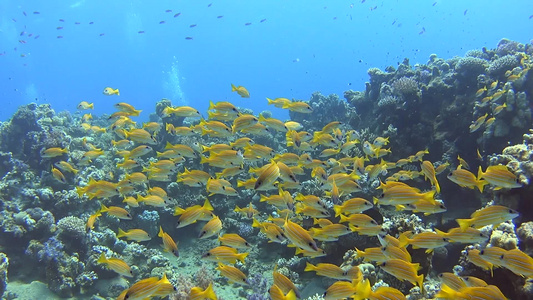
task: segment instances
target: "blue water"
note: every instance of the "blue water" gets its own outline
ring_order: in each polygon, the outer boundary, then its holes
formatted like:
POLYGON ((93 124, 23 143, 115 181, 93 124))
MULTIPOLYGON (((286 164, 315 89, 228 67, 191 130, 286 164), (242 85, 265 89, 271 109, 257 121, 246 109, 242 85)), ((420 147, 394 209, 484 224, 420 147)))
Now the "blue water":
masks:
POLYGON ((105 1, 101 0, 57 1, 1 0, 0 9, 0 121, 8 120, 19 105, 32 102, 51 103, 54 109, 75 111, 78 103, 83 100, 96 103, 93 114, 112 113, 114 103, 125 101, 144 111, 141 120, 154 110, 154 104, 162 98, 170 98, 174 105, 190 105, 205 113, 209 100, 228 101, 254 109, 255 114, 268 109, 278 117, 287 119, 288 113, 266 104, 266 98, 284 97, 307 100, 314 91, 341 94, 348 89, 363 90, 368 68, 395 65, 406 57, 413 63, 425 63, 432 52, 444 58, 465 54, 467 50, 485 47, 494 48, 503 37, 529 44, 533 30, 533 6, 529 0, 512 0, 496 5, 497 1, 475 0, 424 1, 420 0, 400 1, 275 1, 271 0, 239 1, 140 1, 105 1), (230 83, 245 86, 250 92, 252 98, 244 99, 231 92, 230 83), (101 91, 108 86, 120 89, 121 96, 104 96, 101 91))

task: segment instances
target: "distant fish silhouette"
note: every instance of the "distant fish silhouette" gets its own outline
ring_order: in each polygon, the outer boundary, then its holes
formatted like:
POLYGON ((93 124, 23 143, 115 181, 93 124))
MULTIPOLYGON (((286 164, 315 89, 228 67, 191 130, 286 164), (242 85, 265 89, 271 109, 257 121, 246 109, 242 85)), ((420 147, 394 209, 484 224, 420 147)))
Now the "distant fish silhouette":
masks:
POLYGON ((168 9, 164 11, 168 13, 171 12, 173 11, 171 9, 168 9))
POLYGON ((192 24, 188 27, 193 28, 197 26, 197 24, 192 24))
POLYGON ((218 18, 222 18, 224 16, 221 15, 219 16, 216 17, 218 18))
POLYGON ((186 40, 193 40, 193 37, 185 37, 186 40))
POLYGON ((252 25, 251 24, 253 23, 248 22, 248 23, 243 24, 246 26, 252 25))
POLYGON ((60 22, 64 22, 64 19, 59 19, 60 22))
POLYGON ((145 33, 145 31, 138 31, 139 34, 145 33))
POLYGON ((159 24, 164 24, 166 22, 164 21, 160 21, 159 24))
POLYGON ((40 12, 36 11, 34 11, 33 14, 40 14, 40 12))
POLYGON ((177 17, 180 16, 181 13, 176 13, 174 16, 175 19, 177 17))
POLYGON ((260 23, 264 22, 268 19, 263 19, 259 21, 261 22, 260 23))

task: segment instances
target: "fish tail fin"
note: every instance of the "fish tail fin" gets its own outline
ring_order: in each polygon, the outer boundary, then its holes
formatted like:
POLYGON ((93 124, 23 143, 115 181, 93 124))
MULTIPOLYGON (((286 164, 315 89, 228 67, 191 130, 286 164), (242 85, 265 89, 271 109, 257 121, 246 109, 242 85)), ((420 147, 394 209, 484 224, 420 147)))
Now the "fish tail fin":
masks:
POLYGON ((213 289, 213 286, 212 281, 206 289, 205 288, 204 294, 204 298, 209 299, 216 300, 217 298, 217 297, 213 289))
POLYGON ((236 91, 237 89, 235 85, 233 84, 231 84, 232 92, 236 91))
POLYGON ((435 190, 431 190, 431 191, 424 193, 423 196, 424 200, 428 201, 429 203, 436 204, 434 197, 437 191, 435 190))
POLYGON ((361 258, 359 257, 364 257, 364 253, 365 255, 364 251, 358 250, 360 249, 355 248, 356 252, 356 257, 361 258))
POLYGON ((296 300, 297 298, 295 291, 292 289, 285 295, 285 299, 288 300, 296 300))
POLYGON ((253 220, 252 227, 257 228, 261 227, 261 224, 257 219, 253 218, 253 220))
POLYGON ((126 232, 125 232, 120 228, 118 229, 117 238, 124 237, 127 235, 126 232))
POLYGON ((248 255, 250 253, 247 252, 239 254, 237 258, 244 264, 245 264, 245 259, 248 255))
POLYGON ((423 274, 422 274, 418 276, 417 277, 417 282, 422 292, 423 292, 424 288, 423 284, 424 278, 423 274))
POLYGON ((406 234, 405 233, 401 233, 399 237, 399 243, 398 247, 401 248, 402 248, 408 245, 409 244, 409 240, 406 234))
POLYGON ((479 190, 482 194, 483 192, 484 187, 487 183, 487 181, 483 180, 477 180, 475 186, 476 184, 476 186, 479 190))
POLYGON ((274 101, 271 99, 267 97, 268 98, 266 98, 269 105, 274 104, 274 101))
POLYGON ((103 251, 97 261, 97 263, 102 264, 107 262, 107 257, 106 259, 105 254, 103 251))
POLYGON ((482 178, 484 174, 483 173, 481 165, 480 167, 479 165, 478 170, 477 179, 478 181, 482 178))
POLYGON ((76 192, 80 198, 85 194, 86 190, 86 189, 82 187, 76 186, 76 192))
POLYGON ((107 207, 103 204, 101 204, 101 207, 100 212, 106 212, 110 209, 107 207))
POLYGON ((209 163, 209 159, 206 157, 202 155, 201 158, 201 159, 200 163, 202 164, 209 163))
POLYGON ((215 109, 215 105, 213 101, 211 100, 210 99, 209 104, 208 110, 212 110, 215 109))
POLYGON ((114 93, 118 95, 119 97, 120 94, 119 89, 114 89, 114 93))
POLYGON ((164 233, 161 226, 160 227, 160 231, 159 229, 158 237, 163 237, 164 233))
POLYGON ((213 206, 212 206, 207 198, 206 199, 204 203, 203 208, 209 210, 209 211, 213 211, 214 210, 213 206))
POLYGON ((306 262, 306 265, 304 271, 312 271, 316 270, 316 266, 308 262, 306 262))
POLYGON ((462 232, 466 231, 467 228, 470 227, 472 219, 456 219, 456 220, 460 227, 462 232))
POLYGON ((337 217, 341 215, 342 213, 342 207, 338 205, 334 205, 333 210, 334 208, 335 216, 336 217, 337 217))

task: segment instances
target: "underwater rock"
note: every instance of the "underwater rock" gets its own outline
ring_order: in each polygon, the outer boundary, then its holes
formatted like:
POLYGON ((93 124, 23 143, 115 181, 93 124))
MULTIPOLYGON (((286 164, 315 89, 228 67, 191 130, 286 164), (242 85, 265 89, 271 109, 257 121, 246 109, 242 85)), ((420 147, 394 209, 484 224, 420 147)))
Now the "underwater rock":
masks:
POLYGON ((9 260, 6 254, 4 253, 0 253, 0 297, 2 297, 7 287, 8 279, 8 274, 9 260))
POLYGON ((509 250, 517 248, 518 242, 518 238, 515 232, 515 225, 511 222, 507 222, 499 225, 498 227, 494 228, 490 237, 490 245, 503 248, 509 250))
POLYGON ((524 248, 523 251, 529 255, 533 255, 533 222, 529 220, 529 222, 522 223, 516 232, 521 244, 524 248))
POLYGON ((511 70, 519 65, 519 62, 518 58, 514 55, 505 55, 491 62, 487 70, 489 74, 499 77, 504 75, 506 71, 511 70))

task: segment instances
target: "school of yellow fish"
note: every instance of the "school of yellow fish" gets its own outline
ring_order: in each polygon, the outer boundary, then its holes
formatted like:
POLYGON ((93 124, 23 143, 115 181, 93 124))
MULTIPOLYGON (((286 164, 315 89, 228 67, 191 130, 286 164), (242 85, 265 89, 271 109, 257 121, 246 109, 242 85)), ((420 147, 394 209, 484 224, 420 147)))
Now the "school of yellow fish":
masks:
MULTIPOLYGON (((197 119, 191 127, 176 126, 171 123, 146 122, 140 126, 131 118, 141 113, 128 103, 120 102, 115 105, 117 112, 110 116, 107 129, 91 125, 92 114, 83 115, 80 126, 90 135, 99 135, 112 130, 115 138, 105 151, 84 140, 85 154, 75 163, 68 158, 70 149, 55 148, 43 149, 41 157, 54 160, 51 170, 52 177, 63 183, 72 182, 79 169, 89 165, 96 159, 123 158, 116 166, 126 173, 116 182, 90 179, 86 185, 75 187, 79 196, 91 199, 109 199, 118 205, 102 206, 87 219, 87 231, 93 230, 103 213, 124 220, 132 220, 131 210, 143 210, 142 206, 167 207, 171 202, 165 189, 157 186, 174 181, 208 195, 203 202, 190 207, 174 207, 178 229, 202 220, 206 222, 199 234, 200 239, 218 238, 220 244, 203 255, 231 284, 248 285, 247 275, 233 265, 238 261, 245 263, 248 252, 238 253, 254 247, 236 233, 222 232, 224 217, 215 215, 208 197, 217 194, 235 198, 241 189, 255 190, 260 196, 259 202, 267 202, 277 210, 274 215, 256 210, 255 203, 234 208, 272 242, 296 248, 296 254, 312 258, 329 255, 319 247, 322 243, 335 242, 341 235, 354 234, 378 237, 381 245, 357 251, 357 257, 374 263, 383 271, 423 289, 424 276, 418 273, 419 263, 412 263, 408 247, 426 249, 427 254, 449 243, 481 243, 488 239, 479 229, 488 225, 496 226, 518 216, 518 212, 500 205, 487 206, 471 214, 471 218, 457 220, 458 226, 445 232, 438 230, 417 233, 405 232, 396 237, 387 234, 380 224, 363 212, 376 206, 393 206, 397 209, 427 215, 446 212, 445 204, 434 197, 440 193, 439 177, 450 166, 448 162, 436 166, 423 158, 429 151, 423 150, 393 163, 384 159, 390 152, 388 137, 379 137, 372 141, 358 141, 356 132, 340 122, 327 123, 320 131, 306 132, 298 122, 240 113, 238 108, 229 102, 210 103, 207 120, 196 109, 187 106, 167 107, 163 110, 163 118, 171 115, 197 119), (254 142, 252 137, 268 135, 275 131, 284 133, 288 152, 276 153, 272 148, 254 142), (351 196, 362 192, 360 185, 362 180, 370 181, 379 180, 381 194, 371 199, 351 196), (205 136, 223 139, 225 143, 211 144, 179 144, 180 138, 187 136, 205 136), (307 195, 301 193, 301 181, 310 177, 320 186, 321 194, 307 195), (155 152, 153 147, 161 146, 158 137, 163 130, 174 137, 175 143, 167 142, 162 152, 155 152), (424 191, 405 183, 422 175, 430 183, 424 191), (312 227, 302 226, 304 217, 314 219, 312 227), (191 167, 199 164, 208 165, 208 172, 191 167), (360 157, 353 154, 356 147, 365 155, 360 157), (414 171, 405 165, 416 165, 421 171, 414 171)), ((305 271, 338 280, 323 295, 325 299, 406 299, 402 292, 392 287, 380 287, 373 290, 356 265, 346 268, 326 263, 313 264, 308 261, 305 271)), ((488 166, 484 172, 480 166, 477 175, 469 171, 467 162, 458 157, 458 167, 448 172, 447 178, 461 187, 483 191, 487 186, 496 190, 518 188, 522 185, 515 175, 502 165, 488 166)), ((496 247, 468 251, 468 261, 490 273, 494 267, 506 268, 519 275, 527 277, 533 276, 533 259, 518 249, 506 250, 496 247)), ((443 273, 438 276, 443 285, 436 298, 447 299, 506 299, 498 288, 474 277, 459 277, 452 273, 443 273)), ((167 296, 176 290, 164 275, 139 280, 122 292, 118 299, 147 299, 167 296)), ((298 299, 300 294, 294 283, 274 269, 270 298, 275 299, 298 299)), ((131 268, 124 260, 101 253, 98 262, 122 276, 133 277, 131 268)), ((300 113, 310 113, 314 110, 306 102, 294 102, 285 98, 267 99, 268 104, 300 113)), ((163 249, 179 258, 178 244, 164 229, 169 224, 160 224, 159 231, 163 249)), ((153 238, 141 228, 117 231, 117 237, 136 242, 148 241, 153 238)), ((190 299, 218 299, 211 284, 206 290, 195 286, 190 292, 190 299)), ((251 96, 245 88, 232 85, 232 89, 242 97, 251 96)), ((93 109, 94 103, 81 102, 77 107, 81 110, 93 109)), ((119 95, 118 89, 104 88, 105 95, 119 95)))

